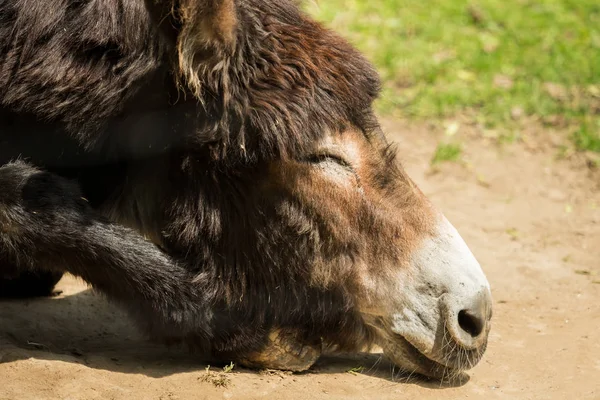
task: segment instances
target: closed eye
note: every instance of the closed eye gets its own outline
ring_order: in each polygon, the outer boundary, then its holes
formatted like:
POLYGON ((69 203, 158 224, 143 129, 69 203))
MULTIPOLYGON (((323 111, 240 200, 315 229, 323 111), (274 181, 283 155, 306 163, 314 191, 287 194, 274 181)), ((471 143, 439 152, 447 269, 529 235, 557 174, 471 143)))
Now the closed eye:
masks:
POLYGON ((333 163, 337 164, 350 170, 354 172, 354 170, 351 164, 341 156, 329 153, 316 153, 309 156, 305 158, 305 161, 312 164, 333 163))
POLYGON ((314 167, 318 169, 326 176, 339 183, 349 183, 353 180, 359 188, 361 185, 361 181, 357 172, 351 163, 347 159, 342 156, 332 152, 324 152, 322 153, 314 153, 303 159, 303 161, 314 166, 314 167))

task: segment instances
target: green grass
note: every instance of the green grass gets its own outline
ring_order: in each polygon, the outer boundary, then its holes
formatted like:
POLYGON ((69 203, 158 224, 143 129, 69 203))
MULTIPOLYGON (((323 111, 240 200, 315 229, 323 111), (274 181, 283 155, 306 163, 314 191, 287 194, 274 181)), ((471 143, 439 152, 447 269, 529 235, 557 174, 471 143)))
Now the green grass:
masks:
POLYGON ((231 373, 229 372, 233 371, 235 365, 232 361, 230 364, 223 367, 223 372, 226 373, 231 373))
POLYGON ((361 366, 357 366, 359 367, 355 367, 348 370, 347 372, 355 375, 358 374, 362 374, 365 369, 365 367, 361 366))
POLYGON ((307 10, 331 27, 346 36, 376 64, 384 80, 384 93, 378 105, 382 112, 397 113, 410 118, 447 118, 459 114, 471 115, 474 120, 485 128, 518 129, 523 120, 515 115, 535 115, 552 121, 553 116, 561 116, 570 127, 578 131, 574 138, 577 148, 599 151, 600 111, 600 0, 377 0, 309 0, 306 4, 307 10))
POLYGON ((452 161, 458 161, 460 157, 462 152, 462 148, 459 144, 449 143, 439 143, 431 161, 431 165, 435 165, 443 162, 452 161))
POLYGON ((600 136, 598 133, 600 130, 600 120, 596 120, 595 126, 584 122, 574 134, 573 137, 574 142, 577 148, 583 150, 588 150, 598 152, 600 152, 600 136))

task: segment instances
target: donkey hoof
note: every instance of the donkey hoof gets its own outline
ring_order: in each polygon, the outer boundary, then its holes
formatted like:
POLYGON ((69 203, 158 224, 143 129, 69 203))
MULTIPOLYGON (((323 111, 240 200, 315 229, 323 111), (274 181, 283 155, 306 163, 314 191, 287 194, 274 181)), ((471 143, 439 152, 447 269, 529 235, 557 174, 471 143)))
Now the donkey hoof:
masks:
POLYGON ((266 346, 260 351, 252 353, 244 359, 238 362, 245 367, 257 369, 268 369, 283 370, 295 372, 300 372, 308 370, 317 360, 321 354, 321 343, 307 344, 299 341, 295 335, 279 330, 274 330, 269 335, 266 346))

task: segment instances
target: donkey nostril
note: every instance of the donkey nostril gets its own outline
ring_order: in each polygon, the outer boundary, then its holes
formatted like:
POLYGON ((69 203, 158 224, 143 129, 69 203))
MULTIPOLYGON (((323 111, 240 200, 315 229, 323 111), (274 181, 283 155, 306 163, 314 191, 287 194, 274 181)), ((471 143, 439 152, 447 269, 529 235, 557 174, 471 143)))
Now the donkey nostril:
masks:
POLYGON ((476 338, 483 332, 484 324, 485 326, 484 318, 469 310, 463 310, 458 313, 458 323, 461 329, 470 335, 471 337, 476 338))

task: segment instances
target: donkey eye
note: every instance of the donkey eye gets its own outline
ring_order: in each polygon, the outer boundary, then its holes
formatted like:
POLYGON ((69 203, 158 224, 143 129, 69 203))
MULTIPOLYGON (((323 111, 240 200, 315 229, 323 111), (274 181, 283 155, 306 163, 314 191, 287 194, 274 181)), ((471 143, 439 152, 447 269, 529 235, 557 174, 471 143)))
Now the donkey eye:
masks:
POLYGON ((360 187, 360 180, 358 175, 352 164, 342 155, 338 154, 335 152, 322 152, 312 154, 304 158, 304 161, 320 171, 320 173, 338 183, 343 184, 347 184, 354 181, 360 187))
POLYGON ((341 156, 336 154, 326 153, 318 153, 310 155, 306 158, 306 162, 313 164, 324 164, 333 163, 353 171, 353 168, 351 164, 341 156))

